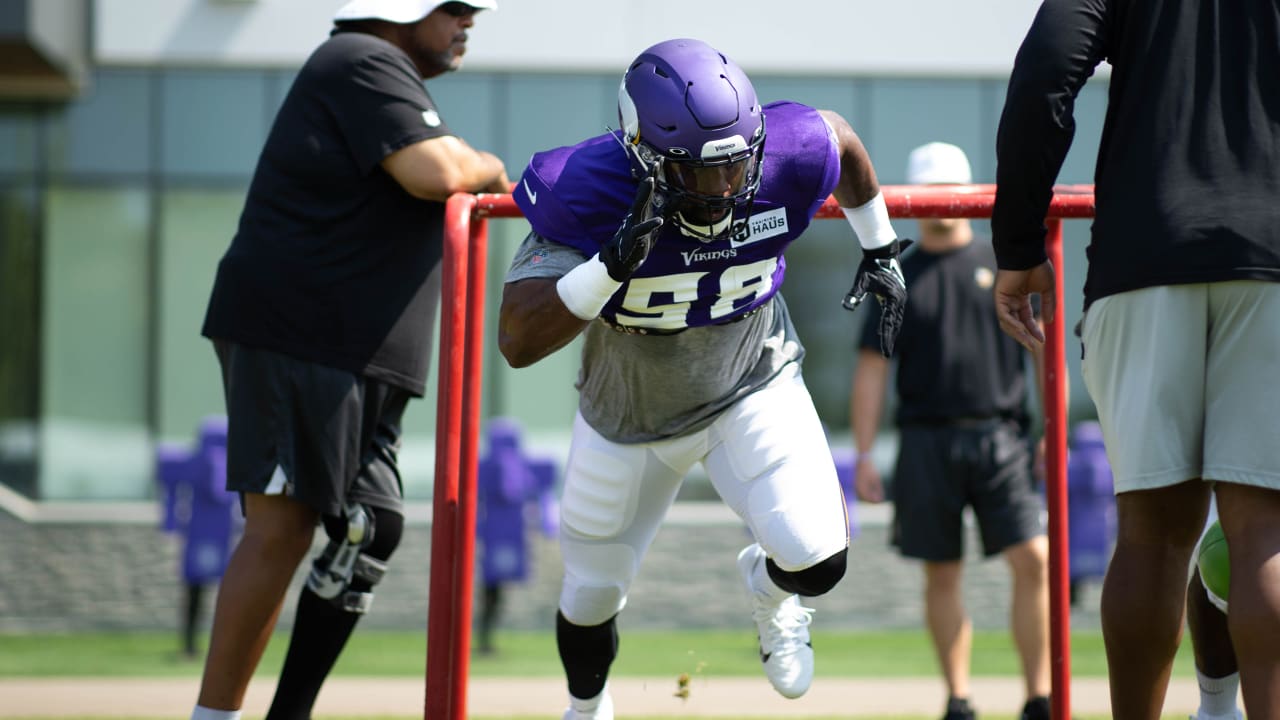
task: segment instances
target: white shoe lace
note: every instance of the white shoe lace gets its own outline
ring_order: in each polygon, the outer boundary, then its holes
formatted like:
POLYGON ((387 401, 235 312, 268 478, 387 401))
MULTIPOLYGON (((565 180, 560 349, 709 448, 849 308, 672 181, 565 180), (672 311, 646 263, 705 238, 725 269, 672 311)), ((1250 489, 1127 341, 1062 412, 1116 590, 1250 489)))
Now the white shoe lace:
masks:
POLYGON ((807 628, 812 622, 813 609, 802 606, 796 596, 792 596, 776 607, 772 608, 757 605, 753 610, 753 619, 759 624, 761 651, 773 655, 787 655, 797 653, 807 642, 807 628))

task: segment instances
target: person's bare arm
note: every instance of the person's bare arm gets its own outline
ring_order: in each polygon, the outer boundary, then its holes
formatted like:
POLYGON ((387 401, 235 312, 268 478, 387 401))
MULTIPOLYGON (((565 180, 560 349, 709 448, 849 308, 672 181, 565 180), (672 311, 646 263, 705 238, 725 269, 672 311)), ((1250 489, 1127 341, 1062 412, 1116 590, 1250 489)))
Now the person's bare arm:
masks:
POLYGON ((563 347, 597 317, 608 300, 646 259, 664 218, 651 215, 651 200, 656 187, 655 177, 651 174, 639 183, 630 209, 613 238, 602 246, 599 252, 558 278, 531 278, 506 284, 504 290, 499 319, 499 345, 504 358, 515 368, 527 366, 563 347))
POLYGON ((519 368, 531 365, 568 344, 585 328, 588 322, 572 314, 561 299, 557 291, 557 278, 531 278, 505 284, 499 314, 498 342, 501 353, 512 367, 519 368))
POLYGON ((841 173, 837 184, 832 193, 841 207, 851 208, 861 206, 873 199, 880 191, 874 168, 869 156, 862 142, 845 118, 834 111, 819 109, 819 113, 831 128, 838 143, 841 173))
POLYGON ((850 403, 850 412, 854 444, 857 455, 854 482, 855 491, 860 500, 874 503, 881 502, 885 499, 880 475, 872 460, 872 451, 880 424, 889 372, 889 361, 878 352, 863 349, 859 354, 854 373, 850 403))
POLYGON ((483 192, 504 193, 509 192, 511 185, 502 161, 491 153, 475 150, 460 138, 453 136, 441 136, 420 141, 400 149, 383 159, 381 165, 405 190, 415 197, 426 200, 443 201, 456 192, 483 192))

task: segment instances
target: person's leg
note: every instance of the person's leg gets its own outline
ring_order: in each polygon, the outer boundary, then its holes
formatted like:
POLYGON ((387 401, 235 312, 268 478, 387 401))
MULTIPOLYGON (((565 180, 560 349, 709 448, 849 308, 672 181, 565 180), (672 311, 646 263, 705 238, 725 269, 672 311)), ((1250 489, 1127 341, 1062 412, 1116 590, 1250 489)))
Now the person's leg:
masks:
POLYGON ((773 382, 725 410, 708 429, 709 451, 704 461, 710 480, 721 498, 747 525, 756 541, 740 551, 737 562, 757 628, 763 668, 772 686, 786 698, 803 696, 812 682, 814 663, 809 631, 813 611, 801 605, 801 598, 823 595, 838 583, 846 571, 849 534, 844 500, 820 420, 796 365, 783 370, 773 382))
POLYGON ((299 563, 311 545, 317 517, 314 510, 288 497, 277 495, 246 494, 244 532, 229 561, 218 590, 211 634, 198 700, 201 707, 219 710, 237 710, 241 708, 248 685, 272 631, 290 581, 299 563))
POLYGON ((963 561, 924 562, 924 603, 925 619, 946 686, 949 704, 958 701, 968 702, 970 695, 970 664, 972 641, 972 624, 964 605, 962 590, 963 561))
POLYGON ((1012 574, 1011 631, 1019 654, 1027 699, 1049 696, 1051 687, 1049 649, 1048 546, 1047 536, 1039 535, 1027 541, 1009 548, 1004 552, 1012 574))
POLYGON ((616 617, 625 605, 627 593, 686 472, 702 454, 702 433, 657 443, 623 445, 606 440, 578 415, 575 420, 561 503, 560 543, 564 574, 556 620, 557 645, 571 699, 563 717, 567 720, 613 720, 613 707, 607 688, 609 671, 618 651, 616 617))
POLYGON ((986 556, 1002 553, 1011 573, 1011 600, 1010 629, 1019 656, 1026 700, 1022 715, 1024 720, 1047 720, 1048 698, 1051 688, 1049 646, 1048 540, 1045 533, 1043 500, 1035 488, 1033 443, 1018 422, 1000 422, 988 428, 958 434, 967 440, 961 446, 972 455, 972 470, 964 475, 969 479, 973 510, 979 526, 986 556))
POLYGON ((1280 491, 1219 481, 1216 492, 1220 517, 1230 556, 1230 580, 1228 623, 1238 665, 1246 715, 1252 718, 1280 718, 1280 570, 1280 491))
POLYGON ((401 513, 380 508, 366 507, 361 510, 372 529, 371 537, 344 543, 350 524, 349 518, 327 517, 323 521, 330 541, 324 553, 316 559, 306 586, 300 592, 289 645, 271 706, 266 716, 267 720, 308 720, 321 688, 358 623, 368 609, 373 597, 373 587, 380 579, 388 560, 398 545, 403 532, 403 518, 401 513), (355 557, 351 569, 335 570, 344 553, 355 557))
POLYGON ((1197 567, 1187 587, 1187 624, 1193 652, 1200 697, 1200 703, 1195 720, 1234 720, 1239 717, 1236 701, 1239 685, 1239 674, 1228 626, 1227 615, 1211 602, 1197 567))
POLYGON ((1280 718, 1280 477, 1280 443, 1276 442, 1274 411, 1280 403, 1280 383, 1276 382, 1276 358, 1280 356, 1280 282, 1239 281, 1210 284, 1212 320, 1206 389, 1204 478, 1215 480, 1220 520, 1229 551, 1230 578, 1228 622, 1237 657, 1246 714, 1252 718, 1280 718))
POLYGON ((1209 486, 1195 480, 1157 489, 1126 492, 1117 495, 1118 533, 1115 550, 1103 583, 1101 602, 1102 625, 1111 690, 1113 716, 1118 720, 1157 720, 1160 716, 1175 655, 1181 640, 1187 574, 1192 552, 1207 514, 1209 486))
POLYGON ((1050 708, 1049 697, 1051 692, 1049 622, 1048 563, 1048 542, 1046 536, 1041 535, 1007 549, 1005 556, 1010 566, 1012 578, 1011 629, 1021 664, 1026 699, 1020 720, 1048 720, 1050 708))
POLYGON ((1207 513, 1209 486, 1199 480, 1205 468, 1206 392, 1208 341, 1210 331, 1208 286, 1202 284, 1147 288, 1101 298, 1089 307, 1084 320, 1082 374, 1098 413, 1117 496, 1117 540, 1102 588, 1101 619, 1108 661, 1113 715, 1118 720, 1155 720, 1161 711, 1174 656, 1180 640, 1190 557, 1207 513))
POLYGON ((894 505, 891 540, 903 557, 922 561, 924 570, 924 621, 938 658, 948 696, 943 718, 955 720, 974 717, 975 712, 970 702, 969 671, 971 636, 970 622, 963 605, 961 581, 964 548, 964 510, 968 500, 962 477, 968 470, 964 453, 958 452, 959 432, 953 427, 906 425, 901 428, 899 453, 891 492, 894 505))
POLYGON ((345 373, 332 377, 322 377, 311 389, 322 397, 321 390, 355 388, 342 394, 344 401, 339 410, 312 407, 306 416, 322 424, 312 428, 311 438, 319 438, 329 450, 310 457, 311 476, 328 476, 334 484, 324 490, 324 497, 345 498, 341 511, 322 517, 329 543, 315 559, 299 597, 289 645, 267 720, 308 720, 322 686, 361 617, 369 611, 374 597, 374 586, 380 582, 403 535, 402 488, 397 462, 401 418, 408 401, 407 393, 370 379, 357 380, 345 373))

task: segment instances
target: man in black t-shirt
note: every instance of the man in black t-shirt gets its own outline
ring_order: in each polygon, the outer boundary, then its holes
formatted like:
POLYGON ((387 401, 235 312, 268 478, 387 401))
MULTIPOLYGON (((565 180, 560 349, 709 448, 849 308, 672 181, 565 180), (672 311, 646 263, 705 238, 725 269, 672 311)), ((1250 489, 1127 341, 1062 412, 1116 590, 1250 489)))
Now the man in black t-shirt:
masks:
POLYGON ((1055 181, 1075 134, 1074 99, 1104 58, 1111 66, 1108 100, 1095 169, 1096 216, 1092 224, 1081 328, 1083 379, 1097 409, 1116 492, 1117 540, 1102 587, 1101 614, 1114 718, 1154 718, 1160 714, 1182 633, 1189 565, 1213 494, 1230 554, 1230 626, 1246 713, 1249 718, 1280 718, 1280 443, 1276 443, 1277 360, 1280 356, 1280 6, 1280 1, 1224 2, 1217 0, 1044 0, 1015 58, 997 135, 997 188, 991 228, 999 265, 995 290, 1001 328, 1027 347, 1039 347, 1045 338, 1030 318, 1030 295, 1040 294, 1050 314, 1057 280, 1044 248, 1045 220, 1055 181))
MULTIPOLYGON (((1042 502, 1034 486, 1026 401, 1030 374, 1025 351, 999 330, 993 311, 994 254, 988 242, 975 239, 969 220, 956 218, 920 219, 919 246, 902 260, 902 272, 911 296, 891 360, 879 353, 875 316, 868 316, 861 339, 851 398, 851 415, 857 459, 853 485, 860 500, 877 503, 887 499, 871 452, 880 424, 892 361, 896 361, 900 449, 891 490, 894 512, 891 540, 903 556, 923 561, 926 621, 949 693, 944 720, 973 720, 969 681, 972 627, 963 602, 964 510, 970 506, 980 529, 985 556, 1003 555, 1012 572, 1011 627, 1020 656, 1026 691, 1023 719, 1048 720, 1050 680, 1047 575, 1048 545, 1042 518, 1042 502)), ((961 148, 936 141, 916 148, 909 156, 907 178, 911 184, 971 184, 970 164, 961 148)))
POLYGON ((218 267, 202 333, 212 339, 221 364, 228 418, 227 488, 241 494, 246 526, 221 583, 200 693, 191 720, 235 720, 293 575, 322 523, 330 542, 314 561, 298 604, 289 648, 267 719, 309 718, 320 687, 369 602, 403 530, 402 488, 397 463, 403 412, 409 399, 424 394, 439 287, 444 202, 453 192, 508 192, 511 186, 500 158, 471 148, 449 129, 422 81, 459 68, 476 12, 495 8, 496 0, 353 0, 336 11, 334 30, 302 66, 278 113, 260 156, 235 237, 218 267))

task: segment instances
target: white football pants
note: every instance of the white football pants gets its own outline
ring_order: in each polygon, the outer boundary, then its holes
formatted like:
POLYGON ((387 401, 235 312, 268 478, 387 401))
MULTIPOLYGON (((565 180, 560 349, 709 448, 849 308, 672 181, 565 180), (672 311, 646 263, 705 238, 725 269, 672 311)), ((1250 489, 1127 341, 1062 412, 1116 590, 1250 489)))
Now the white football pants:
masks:
MULTIPOLYGON (((651 443, 621 444, 609 441, 590 428, 580 415, 576 416, 561 504, 561 545, 564 573, 559 609, 571 623, 588 626, 601 624, 623 609, 629 588, 687 472, 700 461, 719 496, 744 522, 770 558, 784 571, 800 571, 846 548, 849 542, 844 500, 825 433, 796 364, 790 364, 769 385, 724 410, 708 428, 687 435, 651 443)), ((726 572, 733 572, 732 558, 726 558, 726 572)))

